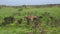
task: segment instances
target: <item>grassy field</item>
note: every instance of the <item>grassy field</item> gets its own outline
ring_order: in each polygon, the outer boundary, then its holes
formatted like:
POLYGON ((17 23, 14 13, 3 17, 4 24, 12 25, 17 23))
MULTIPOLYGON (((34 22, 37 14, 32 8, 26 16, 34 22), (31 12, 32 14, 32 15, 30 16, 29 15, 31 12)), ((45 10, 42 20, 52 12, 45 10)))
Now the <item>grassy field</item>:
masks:
MULTIPOLYGON (((5 27, 0 26, 0 34, 26 34, 28 32, 33 32, 35 29, 32 28, 32 26, 28 26, 30 27, 26 26, 26 22, 24 22, 21 24, 17 26, 15 23, 16 23, 18 19, 22 18, 27 15, 32 15, 39 16, 45 12, 49 12, 50 14, 51 15, 57 18, 58 19, 60 19, 60 7, 54 6, 52 7, 39 7, 41 8, 29 7, 25 8, 23 7, 19 8, 7 7, 0 8, 0 25, 2 22, 4 17, 10 16, 14 16, 15 18, 15 22, 13 24, 9 24, 5 27)), ((47 34, 60 34, 60 25, 59 27, 55 27, 47 26, 45 23, 46 19, 48 18, 44 18, 45 20, 43 20, 42 24, 39 26, 43 28, 41 29, 48 30, 47 34)), ((38 32, 34 34, 39 34, 40 29, 39 31, 39 29, 35 30, 38 32)), ((45 32, 44 34, 46 34, 45 32)))

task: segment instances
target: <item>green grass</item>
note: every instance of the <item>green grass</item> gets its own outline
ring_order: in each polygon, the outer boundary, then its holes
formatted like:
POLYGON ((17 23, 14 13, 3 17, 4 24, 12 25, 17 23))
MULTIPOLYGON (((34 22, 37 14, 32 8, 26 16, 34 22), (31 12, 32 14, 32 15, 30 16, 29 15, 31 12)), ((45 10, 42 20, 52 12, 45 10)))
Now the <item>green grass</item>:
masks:
MULTIPOLYGON (((42 13, 47 12, 51 13, 51 15, 56 17, 56 18, 60 19, 60 7, 55 6, 53 7, 50 8, 50 7, 41 8, 43 7, 39 8, 31 8, 33 7, 22 8, 23 9, 21 11, 17 11, 20 9, 21 9, 21 8, 17 8, 9 7, 5 7, 0 9, 0 23, 2 23, 4 17, 10 16, 14 16, 16 20, 15 22, 20 18, 22 18, 27 15, 33 15, 40 16, 42 13), (19 13, 21 14, 16 14, 19 13)), ((27 32, 31 32, 32 31, 33 33, 34 29, 33 30, 31 26, 27 27, 29 26, 26 26, 26 22, 21 23, 23 24, 18 25, 14 24, 10 24, 5 27, 1 27, 0 25, 0 34, 26 34, 27 32), (32 29, 32 30, 31 31, 31 29, 32 29)), ((51 34, 60 34, 60 27, 54 27, 46 26, 44 19, 41 25, 42 28, 46 30, 48 30, 48 32, 46 33, 51 34)), ((38 28, 37 31, 39 31, 38 28)), ((46 18, 45 17, 45 19, 46 19, 46 18)))

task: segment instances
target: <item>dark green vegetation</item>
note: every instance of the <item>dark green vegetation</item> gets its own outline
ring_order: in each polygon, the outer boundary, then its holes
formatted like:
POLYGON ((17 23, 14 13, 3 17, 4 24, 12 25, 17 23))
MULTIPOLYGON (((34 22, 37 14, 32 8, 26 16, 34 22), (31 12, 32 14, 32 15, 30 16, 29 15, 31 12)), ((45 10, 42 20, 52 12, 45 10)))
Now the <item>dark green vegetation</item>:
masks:
POLYGON ((29 31, 30 33, 33 32, 35 34, 47 34, 45 33, 50 34, 60 34, 60 7, 59 6, 47 7, 30 7, 26 6, 28 7, 25 6, 23 7, 4 7, 0 8, 0 25, 1 25, 1 22, 2 24, 4 18, 6 17, 13 16, 15 19, 14 23, 8 24, 6 26, 0 26, 0 30, 0 34, 28 34, 29 31), (25 20, 20 24, 15 24, 18 22, 16 21, 22 18, 25 18, 23 17, 27 15, 27 16, 31 15, 36 16, 40 17, 38 16, 42 16, 44 17, 40 20, 39 25, 39 27, 35 28, 37 29, 33 28, 32 29, 33 23, 32 21, 32 25, 31 23, 28 27, 26 24, 26 20, 25 20), (36 33, 35 31, 36 29, 36 33), (46 12, 47 12, 47 13, 46 14, 46 12))

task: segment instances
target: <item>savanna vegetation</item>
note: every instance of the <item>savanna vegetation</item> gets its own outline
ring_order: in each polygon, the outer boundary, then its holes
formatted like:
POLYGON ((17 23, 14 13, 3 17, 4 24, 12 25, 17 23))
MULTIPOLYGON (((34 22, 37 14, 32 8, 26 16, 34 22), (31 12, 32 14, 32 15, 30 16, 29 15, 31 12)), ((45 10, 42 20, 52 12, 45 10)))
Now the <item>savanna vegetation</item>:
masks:
POLYGON ((6 7, 2 6, 4 7, 0 7, 0 34, 60 34, 60 6, 43 6, 45 7, 41 6, 43 7, 39 6, 33 6, 35 7, 31 6, 27 6, 23 5, 24 6, 17 6, 19 7, 11 6, 13 7, 7 6, 9 7, 5 6, 6 7), (35 16, 36 16, 36 17, 35 18, 35 16))

